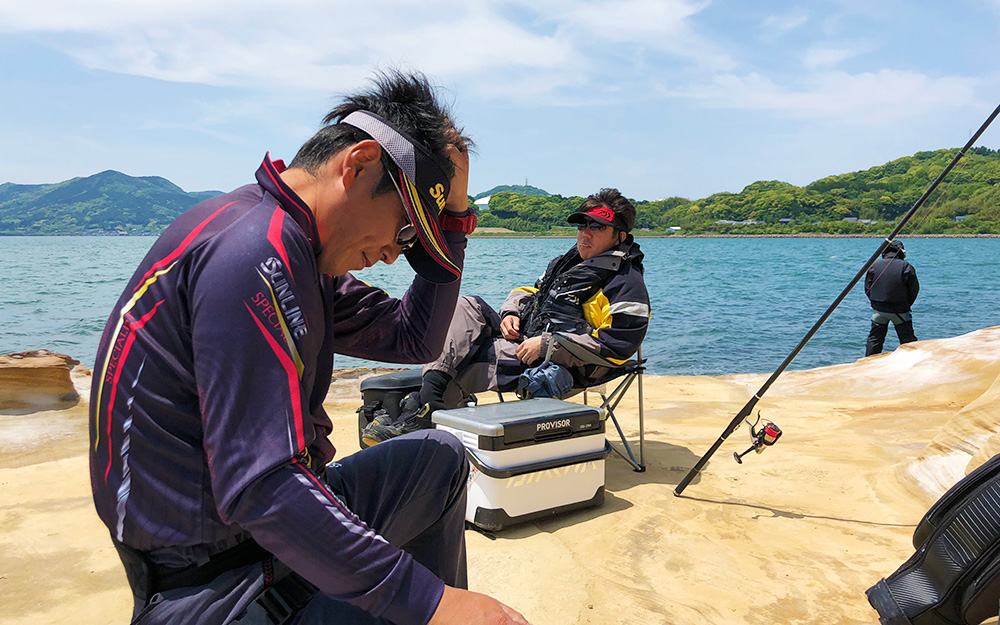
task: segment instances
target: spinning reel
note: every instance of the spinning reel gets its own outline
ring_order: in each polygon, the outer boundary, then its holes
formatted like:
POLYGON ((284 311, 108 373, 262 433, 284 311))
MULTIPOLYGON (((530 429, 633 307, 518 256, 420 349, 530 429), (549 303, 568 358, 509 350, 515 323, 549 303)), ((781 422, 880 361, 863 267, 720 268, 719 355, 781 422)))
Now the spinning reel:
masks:
POLYGON ((772 422, 765 420, 763 425, 759 430, 755 429, 756 425, 762 420, 759 411, 755 422, 751 424, 748 419, 743 419, 750 426, 751 446, 742 454, 734 452, 733 455, 737 463, 742 464, 742 457, 753 451, 759 454, 762 453, 765 447, 773 445, 780 437, 782 432, 778 426, 772 422))

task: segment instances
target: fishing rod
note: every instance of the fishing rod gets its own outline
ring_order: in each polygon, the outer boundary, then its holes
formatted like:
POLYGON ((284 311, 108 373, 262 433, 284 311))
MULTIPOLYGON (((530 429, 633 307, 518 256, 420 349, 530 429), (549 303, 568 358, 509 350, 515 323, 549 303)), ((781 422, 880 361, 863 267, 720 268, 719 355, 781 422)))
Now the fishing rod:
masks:
MULTIPOLYGON (((733 419, 719 438, 684 477, 673 491, 675 496, 680 496, 685 489, 723 443, 751 414, 753 409, 778 376, 782 373, 870 268, 878 259, 882 253, 967 151, 1000 113, 999 105, 959 152, 903 217, 895 228, 881 243, 878 248, 792 351, 733 419)), ((767 423, 759 431, 755 431, 751 423, 752 449, 760 453, 765 447, 774 443, 782 432, 773 423, 767 423)), ((742 454, 736 454, 737 460, 741 462, 742 454)))

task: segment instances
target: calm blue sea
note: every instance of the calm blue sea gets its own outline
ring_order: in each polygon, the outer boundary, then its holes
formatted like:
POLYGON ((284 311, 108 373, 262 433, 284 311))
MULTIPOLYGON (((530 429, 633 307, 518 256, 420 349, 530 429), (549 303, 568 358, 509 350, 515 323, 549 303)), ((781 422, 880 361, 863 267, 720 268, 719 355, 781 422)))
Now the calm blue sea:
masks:
MULTIPOLYGON (((652 374, 717 374, 773 371, 777 367, 877 247, 878 239, 711 238, 707 239, 653 238, 639 240, 646 255, 646 277, 654 313, 643 351, 652 374)), ((148 237, 0 237, 0 263, 5 277, 0 295, 0 353, 45 348, 71 355, 91 367, 107 315, 138 262, 155 239, 148 237)), ((907 259, 916 267, 922 290, 914 308, 914 325, 919 339, 950 337, 1000 323, 1000 239, 906 239, 907 259)), ((463 293, 480 295, 498 307, 513 286, 532 284, 551 258, 571 247, 572 239, 473 239, 470 243, 463 293)), ((794 361, 792 370, 854 361, 862 356, 871 313, 859 284, 794 361)), ((413 276, 406 262, 402 261, 393 266, 379 265, 358 275, 394 295, 401 295, 413 276)), ((371 366, 375 363, 345 357, 337 359, 337 367, 371 366)), ((886 350, 896 348, 895 334, 890 330, 886 350)))

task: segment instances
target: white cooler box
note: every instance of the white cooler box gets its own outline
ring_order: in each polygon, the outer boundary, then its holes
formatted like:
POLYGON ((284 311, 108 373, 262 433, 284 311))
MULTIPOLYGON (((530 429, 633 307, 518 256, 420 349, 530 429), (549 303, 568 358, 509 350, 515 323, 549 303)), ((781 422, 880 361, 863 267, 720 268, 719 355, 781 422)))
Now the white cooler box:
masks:
POLYGON ((605 412, 600 408, 547 398, 539 398, 433 412, 432 419, 439 429, 453 433, 464 443, 471 464, 468 488, 467 520, 480 528, 494 530, 576 509, 600 505, 604 502, 605 479, 605 460, 611 449, 605 438, 605 412))

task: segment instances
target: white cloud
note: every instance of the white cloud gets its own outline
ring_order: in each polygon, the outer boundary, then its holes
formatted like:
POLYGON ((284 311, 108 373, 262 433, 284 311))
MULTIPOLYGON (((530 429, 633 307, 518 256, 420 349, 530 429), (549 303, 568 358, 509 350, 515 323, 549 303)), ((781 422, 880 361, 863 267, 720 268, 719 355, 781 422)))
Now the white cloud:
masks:
MULTIPOLYGON (((790 117, 813 118, 844 113, 869 120, 889 111, 940 107, 945 97, 971 100, 975 82, 970 79, 924 76, 918 73, 876 68, 860 75, 834 71, 842 62, 870 51, 862 44, 818 44, 802 52, 784 48, 772 53, 799 59, 807 74, 785 78, 777 70, 748 67, 751 58, 760 64, 768 61, 745 53, 756 34, 720 31, 708 38, 708 0, 423 0, 371 0, 350 5, 319 0, 288 0, 280 5, 258 0, 37 0, 0 3, 0 32, 35 32, 86 67, 170 81, 234 87, 288 101, 354 89, 366 83, 373 68, 419 69, 446 86, 462 84, 462 98, 508 99, 536 104, 579 105, 663 95, 694 99, 706 106, 778 111, 790 117)), ((819 21, 798 9, 759 21, 769 34, 787 33, 819 21)))
POLYGON ((826 68, 832 68, 847 60, 869 52, 868 46, 859 45, 857 46, 815 46, 805 51, 802 57, 802 62, 803 66, 809 69, 826 68))
POLYGON ((574 100, 558 91, 597 82, 609 66, 625 76, 642 71, 644 50, 659 53, 714 71, 733 71, 737 65, 721 47, 697 34, 691 20, 708 4, 691 0, 553 0, 543 3, 520 0, 427 0, 418 4, 401 0, 376 0, 352 5, 314 0, 290 0, 278 6, 262 0, 94 0, 83 4, 75 0, 38 0, 32 3, 3 3, 0 7, 0 31, 44 33, 47 40, 86 67, 170 81, 253 88, 287 88, 328 92, 332 85, 348 90, 363 83, 374 67, 401 66, 418 69, 441 81, 463 81, 482 86, 481 95, 536 101, 574 100))
POLYGON ((637 39, 654 42, 668 41, 686 30, 686 20, 699 12, 705 3, 694 3, 681 0, 609 0, 611 1, 574 4, 572 8, 565 14, 566 22, 593 34, 599 38, 611 41, 632 42, 637 39))
POLYGON ((665 93, 666 95, 696 99, 711 107, 771 111, 792 119, 837 119, 839 123, 872 124, 918 116, 936 110, 954 109, 955 105, 978 105, 980 100, 974 95, 978 80, 959 77, 933 78, 913 72, 883 70, 878 72, 854 74, 842 72, 817 73, 809 77, 807 83, 799 87, 782 86, 757 73, 742 75, 728 74, 716 76, 711 83, 665 93))
POLYGON ((128 28, 173 27, 200 21, 206 21, 231 24, 241 22, 250 14, 257 13, 265 4, 257 0, 145 0, 139 2, 128 0, 89 0, 85 3, 72 0, 37 0, 30 3, 11 2, 0 5, 0 31, 13 32, 25 31, 112 34, 128 28))
MULTIPOLYGON (((687 0, 609 0, 600 2, 574 3, 564 15, 564 29, 583 41, 604 42, 616 46, 637 47, 660 51, 688 61, 700 67, 720 71, 733 69, 737 64, 721 46, 697 33, 693 23, 696 16, 709 6, 709 2, 695 2, 687 0)), ((580 48, 597 55, 606 54, 616 48, 605 50, 592 45, 580 48)))
POLYGON ((761 23, 761 28, 766 31, 769 35, 781 35, 799 28, 805 25, 809 20, 809 16, 797 9, 790 13, 779 15, 772 15, 765 18, 761 23))
POLYGON ((266 85, 329 91, 331 84, 350 87, 364 82, 372 67, 405 63, 434 76, 453 79, 498 67, 548 70, 572 62, 573 46, 552 36, 535 34, 499 16, 487 3, 438 0, 420 3, 396 2, 367 2, 344 9, 344 4, 297 0, 277 5, 259 0, 165 1, 96 0, 85 3, 68 0, 42 0, 32 3, 4 3, 0 8, 0 31, 25 31, 74 36, 65 38, 49 37, 62 49, 87 67, 172 81, 231 86, 266 85), (428 19, 436 15, 448 15, 448 20, 428 19))

